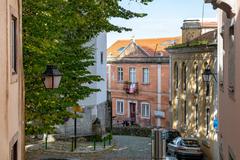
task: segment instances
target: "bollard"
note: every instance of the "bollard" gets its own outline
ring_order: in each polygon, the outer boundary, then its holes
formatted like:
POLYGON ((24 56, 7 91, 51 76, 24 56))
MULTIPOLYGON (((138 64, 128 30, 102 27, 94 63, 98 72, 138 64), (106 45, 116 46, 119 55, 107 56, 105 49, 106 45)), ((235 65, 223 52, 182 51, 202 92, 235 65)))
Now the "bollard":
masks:
POLYGON ((48 145, 47 143, 49 142, 47 142, 48 140, 48 134, 46 134, 45 141, 45 148, 47 151, 48 145))
POLYGON ((152 139, 152 160, 166 160, 166 141, 164 131, 163 129, 156 128, 152 130, 152 137, 151 135, 152 139))
POLYGON ((73 150, 74 146, 74 140, 72 136, 72 145, 71 150, 73 153, 74 148, 73 150))
POLYGON ((94 141, 94 150, 96 150, 96 142, 95 137, 93 141, 94 141))
POLYGON ((103 139, 104 145, 104 149, 106 145, 105 140, 105 136, 103 139))
POLYGON ((111 145, 111 137, 109 135, 109 145, 111 145))

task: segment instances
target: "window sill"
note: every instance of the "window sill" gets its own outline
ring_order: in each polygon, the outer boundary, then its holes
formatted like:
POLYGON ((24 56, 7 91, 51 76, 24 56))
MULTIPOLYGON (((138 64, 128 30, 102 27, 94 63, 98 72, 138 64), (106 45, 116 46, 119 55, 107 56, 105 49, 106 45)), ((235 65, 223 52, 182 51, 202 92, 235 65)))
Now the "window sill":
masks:
POLYGON ((123 81, 117 81, 117 83, 123 84, 125 82, 123 81))
POLYGON ((149 121, 150 117, 147 117, 141 116, 141 119, 148 119, 149 121))
POLYGON ((150 85, 150 83, 142 83, 142 85, 150 85))
POLYGON ((116 113, 116 115, 120 116, 124 116, 124 114, 122 113, 116 113))

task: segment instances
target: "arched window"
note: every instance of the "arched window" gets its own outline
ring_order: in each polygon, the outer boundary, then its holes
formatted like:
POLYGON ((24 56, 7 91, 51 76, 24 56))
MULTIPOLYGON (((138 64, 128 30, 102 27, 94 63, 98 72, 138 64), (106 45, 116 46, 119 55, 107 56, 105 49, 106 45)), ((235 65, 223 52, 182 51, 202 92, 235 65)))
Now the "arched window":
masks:
POLYGON ((187 101, 185 99, 184 104, 184 124, 186 127, 187 123, 187 101))
POLYGON ((210 134, 209 133, 210 127, 210 110, 211 109, 207 108, 206 113, 206 135, 210 134))
POLYGON ((178 88, 179 81, 178 76, 179 78, 178 73, 178 66, 176 62, 174 65, 174 83, 175 89, 179 89, 178 88))
POLYGON ((187 87, 187 77, 186 72, 187 72, 185 63, 183 63, 182 68, 182 80, 183 86, 183 90, 186 91, 187 87))
POLYGON ((199 119, 198 114, 198 104, 196 104, 195 111, 195 127, 197 131, 198 129, 198 117, 199 119))
POLYGON ((198 81, 199 73, 198 65, 196 65, 195 70, 195 93, 198 93, 199 89, 199 85, 198 81))
MULTIPOLYGON (((206 96, 209 96, 210 94, 210 86, 209 82, 206 82, 205 85, 205 92, 206 96)), ((204 66, 205 69, 209 67, 208 63, 206 62, 205 61, 204 66)))

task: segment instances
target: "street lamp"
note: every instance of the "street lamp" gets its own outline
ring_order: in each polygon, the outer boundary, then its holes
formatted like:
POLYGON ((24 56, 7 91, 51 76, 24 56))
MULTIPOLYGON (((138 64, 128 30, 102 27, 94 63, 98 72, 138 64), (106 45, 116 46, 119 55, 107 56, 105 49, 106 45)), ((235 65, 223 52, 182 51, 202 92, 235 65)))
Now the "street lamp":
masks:
MULTIPOLYGON (((52 65, 48 65, 47 64, 46 69, 42 75, 42 80, 44 84, 45 88, 50 89, 54 89, 59 87, 62 76, 62 75, 59 70, 58 70, 56 66, 52 65)), ((46 132, 45 143, 45 149, 47 149, 47 143, 48 135, 46 132)))
POLYGON ((54 89, 59 87, 62 76, 62 72, 61 74, 60 72, 57 68, 56 66, 52 65, 47 65, 46 68, 45 72, 42 74, 42 78, 45 86, 45 88, 50 89, 54 89))
POLYGON ((215 76, 214 73, 211 72, 210 67, 207 67, 204 71, 202 75, 203 77, 203 81, 207 83, 211 82, 210 81, 210 76, 211 74, 214 78, 216 82, 217 81, 215 76))

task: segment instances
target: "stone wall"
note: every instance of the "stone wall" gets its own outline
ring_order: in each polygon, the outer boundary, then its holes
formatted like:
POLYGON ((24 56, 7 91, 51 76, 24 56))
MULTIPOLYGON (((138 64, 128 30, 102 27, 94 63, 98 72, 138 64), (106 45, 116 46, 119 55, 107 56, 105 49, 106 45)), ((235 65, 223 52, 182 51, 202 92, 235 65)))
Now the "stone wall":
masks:
MULTIPOLYGON (((97 117, 99 118, 101 122, 102 130, 105 131, 106 123, 106 117, 109 116, 105 113, 108 112, 106 102, 102 102, 104 103, 99 104, 96 106, 97 110, 97 116, 94 114, 92 114, 92 110, 94 109, 94 106, 91 106, 85 107, 85 112, 83 113, 77 113, 82 117, 77 119, 77 135, 81 135, 84 136, 93 134, 92 131, 92 124, 97 117)), ((69 119, 64 125, 60 125, 56 127, 56 131, 58 135, 59 134, 69 137, 67 136, 73 136, 74 134, 74 119, 69 119)))

